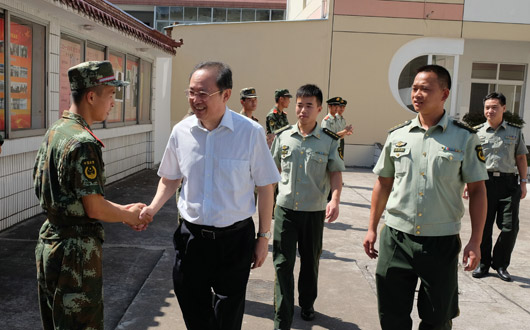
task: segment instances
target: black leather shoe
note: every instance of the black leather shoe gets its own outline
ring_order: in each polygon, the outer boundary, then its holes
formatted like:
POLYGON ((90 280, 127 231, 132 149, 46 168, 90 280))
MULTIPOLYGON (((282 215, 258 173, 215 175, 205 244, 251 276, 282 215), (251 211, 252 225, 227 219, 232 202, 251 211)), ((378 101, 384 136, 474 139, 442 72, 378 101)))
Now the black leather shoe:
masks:
POLYGON ((472 277, 475 278, 481 278, 487 275, 489 271, 489 267, 483 267, 479 265, 472 273, 472 277))
POLYGON ((512 277, 511 276, 505 268, 501 267, 497 269, 497 272, 500 279, 504 281, 510 282, 512 281, 512 277))
POLYGON ((302 307, 301 314, 301 318, 306 321, 312 321, 315 317, 315 312, 313 307, 311 307, 307 309, 303 309, 302 307))

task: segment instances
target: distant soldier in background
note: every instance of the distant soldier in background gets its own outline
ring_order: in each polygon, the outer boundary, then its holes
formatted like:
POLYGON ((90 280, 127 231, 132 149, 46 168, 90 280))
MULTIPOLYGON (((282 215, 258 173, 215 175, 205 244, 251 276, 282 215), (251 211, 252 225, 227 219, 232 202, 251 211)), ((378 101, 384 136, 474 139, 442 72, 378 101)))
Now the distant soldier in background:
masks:
POLYGON ((250 87, 248 88, 243 88, 240 92, 240 101, 243 108, 239 113, 257 122, 260 122, 257 118, 253 116, 253 112, 257 109, 257 97, 255 88, 250 87))
POLYGON ((292 97, 288 89, 277 89, 275 92, 275 100, 276 104, 274 108, 270 110, 266 118, 266 125, 267 141, 270 149, 270 147, 275 136, 274 132, 288 125, 289 124, 286 113, 284 109, 288 108, 290 101, 292 97))

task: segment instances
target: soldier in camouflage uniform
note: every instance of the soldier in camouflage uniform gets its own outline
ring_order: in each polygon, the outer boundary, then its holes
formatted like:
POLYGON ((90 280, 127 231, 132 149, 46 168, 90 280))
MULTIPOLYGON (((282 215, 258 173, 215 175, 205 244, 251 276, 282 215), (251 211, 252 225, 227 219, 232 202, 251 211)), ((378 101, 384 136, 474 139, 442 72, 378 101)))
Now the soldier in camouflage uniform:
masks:
POLYGON ((104 231, 100 221, 111 222, 123 222, 131 226, 145 226, 150 219, 139 221, 139 213, 144 204, 119 205, 103 199, 105 178, 101 148, 103 144, 90 129, 92 122, 104 120, 113 106, 116 87, 125 86, 126 82, 116 80, 109 61, 97 62, 86 62, 70 68, 68 72, 73 101, 69 111, 65 111, 60 119, 49 129, 37 154, 34 170, 35 193, 47 215, 47 219, 41 227, 35 252, 36 258, 39 300, 43 329, 103 329, 102 262, 102 243, 104 239, 104 231))
POLYGON ((284 109, 288 108, 292 95, 290 94, 288 89, 279 89, 275 91, 275 100, 276 104, 274 108, 270 110, 266 118, 266 126, 267 140, 270 147, 275 136, 274 132, 288 125, 289 124, 286 113, 284 109))

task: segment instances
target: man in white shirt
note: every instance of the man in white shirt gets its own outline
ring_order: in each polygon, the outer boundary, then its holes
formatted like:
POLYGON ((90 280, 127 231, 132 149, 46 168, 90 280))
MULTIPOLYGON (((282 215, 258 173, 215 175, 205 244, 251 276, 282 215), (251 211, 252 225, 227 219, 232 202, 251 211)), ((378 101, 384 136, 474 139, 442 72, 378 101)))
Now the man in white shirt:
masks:
POLYGON ((281 179, 268 149, 263 128, 257 123, 247 120, 226 107, 232 88, 232 74, 228 65, 218 62, 202 62, 195 67, 190 77, 189 89, 185 91, 194 114, 174 126, 157 174, 161 177, 155 197, 149 206, 144 209, 141 216, 146 213, 153 216, 174 193, 182 180, 182 189, 178 203, 181 223, 175 233, 176 262, 173 271, 174 288, 187 328, 200 330, 217 329, 240 329, 244 312, 245 294, 250 269, 260 267, 267 256, 273 201, 273 184, 281 179), (258 202, 259 225, 257 240, 252 216, 255 212, 254 186, 258 186, 258 202))

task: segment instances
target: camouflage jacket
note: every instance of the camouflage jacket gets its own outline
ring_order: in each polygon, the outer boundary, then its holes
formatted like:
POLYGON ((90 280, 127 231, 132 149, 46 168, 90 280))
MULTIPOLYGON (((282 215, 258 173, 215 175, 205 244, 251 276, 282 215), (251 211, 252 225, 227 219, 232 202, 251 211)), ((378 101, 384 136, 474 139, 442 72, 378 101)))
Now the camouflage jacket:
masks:
POLYGON ((267 134, 273 133, 278 130, 288 125, 289 125, 289 123, 286 114, 284 110, 280 115, 280 113, 276 107, 272 109, 271 109, 266 118, 266 130, 267 134))
POLYGON ((49 219, 51 214, 66 218, 83 219, 80 223, 90 221, 85 212, 82 202, 82 196, 94 194, 104 194, 105 175, 101 149, 103 143, 97 139, 84 119, 79 115, 65 111, 62 118, 55 122, 46 134, 36 157, 33 175, 35 192, 43 209, 47 211, 49 219))

